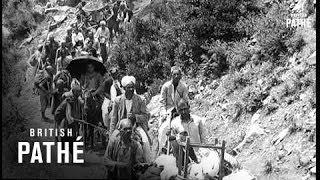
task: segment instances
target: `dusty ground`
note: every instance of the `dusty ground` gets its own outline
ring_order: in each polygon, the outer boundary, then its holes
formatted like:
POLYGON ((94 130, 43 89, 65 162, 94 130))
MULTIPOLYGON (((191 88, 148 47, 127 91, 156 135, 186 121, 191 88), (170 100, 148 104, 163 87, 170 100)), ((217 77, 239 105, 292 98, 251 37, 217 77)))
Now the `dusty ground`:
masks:
MULTIPOLYGON (((85 178, 100 179, 105 177, 105 167, 101 163, 103 150, 98 151, 94 151, 86 152, 84 164, 54 164, 56 163, 48 164, 13 164, 7 175, 10 174, 9 177, 23 178, 28 177, 34 177, 34 175, 41 178, 85 178)), ((24 85, 21 94, 19 98, 14 99, 15 104, 17 104, 19 111, 23 117, 25 117, 27 121, 27 130, 24 134, 29 137, 29 128, 54 128, 53 117, 47 108, 46 114, 51 120, 47 122, 41 120, 40 111, 39 96, 33 95, 31 85, 28 80, 24 85)), ((54 137, 40 137, 38 138, 30 138, 31 141, 36 142, 42 142, 46 141, 50 142, 54 142, 54 137)), ((55 150, 53 147, 52 154, 52 162, 56 162, 57 155, 55 150)), ((45 154, 43 154, 43 158, 45 159, 45 154)))

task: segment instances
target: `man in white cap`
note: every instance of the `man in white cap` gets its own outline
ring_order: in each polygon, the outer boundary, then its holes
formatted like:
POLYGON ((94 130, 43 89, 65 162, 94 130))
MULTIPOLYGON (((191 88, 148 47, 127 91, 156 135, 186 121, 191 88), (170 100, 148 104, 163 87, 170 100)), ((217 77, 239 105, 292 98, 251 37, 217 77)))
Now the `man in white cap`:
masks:
POLYGON ((62 70, 66 68, 66 64, 67 65, 65 61, 67 56, 71 54, 70 53, 67 47, 66 48, 66 43, 67 42, 63 41, 62 40, 61 45, 58 49, 56 55, 56 66, 57 72, 62 70))
POLYGON ((125 93, 115 98, 113 103, 111 115, 110 132, 112 133, 117 127, 120 120, 127 118, 132 121, 132 125, 133 123, 135 128, 135 135, 140 136, 140 141, 144 142, 143 143, 143 149, 145 157, 144 157, 147 162, 150 161, 150 139, 147 134, 148 126, 148 120, 149 116, 146 110, 146 104, 139 95, 135 94, 135 89, 136 79, 132 76, 126 76, 122 78, 121 83, 124 88, 125 93))
POLYGON ((100 26, 97 30, 94 36, 95 40, 95 41, 99 42, 100 47, 99 50, 101 56, 103 60, 103 62, 106 62, 108 57, 107 52, 107 45, 110 38, 110 34, 109 30, 106 26, 106 22, 104 20, 100 22, 100 26))
POLYGON ((161 97, 160 101, 161 105, 160 115, 162 116, 160 124, 162 123, 162 119, 163 121, 167 115, 168 114, 172 112, 167 112, 172 109, 172 108, 177 109, 177 105, 180 100, 183 99, 187 102, 189 101, 188 94, 188 89, 186 85, 180 81, 182 76, 182 72, 180 67, 174 65, 171 69, 171 80, 167 82, 162 86, 161 91, 161 97))

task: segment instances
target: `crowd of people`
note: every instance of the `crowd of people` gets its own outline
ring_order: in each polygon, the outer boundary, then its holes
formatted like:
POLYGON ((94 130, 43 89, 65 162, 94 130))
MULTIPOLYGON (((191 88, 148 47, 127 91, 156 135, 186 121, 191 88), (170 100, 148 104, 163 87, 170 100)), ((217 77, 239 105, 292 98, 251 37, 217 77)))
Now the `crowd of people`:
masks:
POLYGON ((56 41, 53 34, 49 34, 47 40, 44 45, 39 45, 32 57, 33 61, 41 61, 39 69, 42 69, 46 66, 50 66, 54 68, 55 72, 59 71, 65 68, 68 63, 74 58, 83 55, 88 55, 99 58, 104 64, 108 59, 108 54, 111 44, 118 35, 124 32, 127 25, 131 20, 133 13, 131 9, 129 9, 125 0, 118 0, 114 2, 106 2, 106 4, 100 5, 100 9, 84 11, 85 2, 81 2, 77 7, 76 15, 77 19, 76 22, 66 29, 66 37, 60 42, 56 41))
MULTIPOLYGON (((52 107, 51 111, 59 128, 72 128, 74 132, 74 137, 66 137, 61 139, 61 141, 73 142, 80 133, 80 123, 75 119, 82 119, 84 114, 88 113, 86 109, 85 102, 86 94, 89 93, 95 100, 98 105, 95 113, 91 114, 90 118, 95 118, 96 124, 101 126, 109 131, 107 138, 101 141, 107 144, 104 158, 108 171, 109 177, 113 179, 126 179, 134 175, 133 167, 140 164, 152 162, 151 153, 151 140, 148 134, 148 121, 150 117, 149 112, 147 111, 145 102, 142 97, 135 92, 136 80, 133 76, 121 76, 117 68, 113 68, 109 70, 109 75, 103 76, 95 70, 94 64, 87 64, 87 72, 81 76, 79 80, 75 78, 71 80, 70 85, 67 83, 71 77, 62 73, 54 78, 55 86, 50 93, 50 77, 53 71, 53 67, 46 67, 48 78, 39 84, 41 108, 41 114, 45 118, 45 112, 52 96, 52 107)), ((164 84, 161 90, 161 98, 162 110, 159 124, 165 125, 168 121, 169 115, 172 119, 172 127, 167 127, 162 135, 164 140, 159 142, 159 150, 158 155, 166 153, 166 151, 171 149, 174 156, 178 159, 178 141, 184 141, 186 136, 190 136, 192 142, 196 142, 201 143, 199 123, 195 123, 193 118, 190 114, 188 99, 188 90, 184 84, 180 82, 181 76, 181 69, 175 66, 171 69, 172 80, 164 84), (171 143, 170 149, 167 149, 168 138, 171 143)), ((193 161, 197 162, 197 158, 192 148, 190 150, 190 156, 193 161)))
MULTIPOLYGON (((38 59, 36 74, 42 75, 35 82, 35 88, 40 97, 41 111, 41 116, 44 121, 48 120, 45 113, 47 108, 51 106, 51 112, 54 116, 54 120, 59 128, 73 128, 73 137, 63 137, 61 141, 74 142, 81 131, 79 120, 84 119, 109 131, 108 135, 102 134, 102 141, 106 149, 104 159, 105 164, 108 168, 108 176, 112 179, 127 179, 135 176, 134 167, 140 164, 152 162, 151 153, 151 147, 152 141, 148 134, 148 121, 151 115, 147 111, 146 104, 142 97, 135 92, 136 82, 135 77, 120 74, 118 68, 112 68, 104 75, 97 71, 95 63, 87 63, 86 72, 77 79, 71 76, 66 67, 71 60, 78 56, 86 55, 98 58, 100 57, 103 62, 107 61, 107 45, 119 31, 111 19, 119 22, 130 21, 128 10, 125 1, 117 1, 110 6, 106 6, 98 11, 87 13, 82 9, 84 4, 78 4, 77 21, 68 31, 64 41, 59 44, 50 34, 45 46, 39 46, 32 58, 38 59)), ((195 124, 192 115, 190 117, 188 91, 187 86, 181 82, 182 70, 175 65, 171 70, 171 80, 164 84, 161 90, 161 117, 158 124, 167 124, 169 115, 172 121, 177 121, 184 126, 173 126, 166 129, 162 139, 159 143, 159 155, 172 149, 173 155, 177 157, 177 142, 183 141, 183 137, 190 136, 192 142, 200 142, 199 124, 195 124), (169 139, 171 143, 170 149, 165 149, 169 139)), ((92 126, 87 135, 92 139, 90 146, 93 146, 94 133, 92 126)), ((190 149, 192 160, 197 161, 194 151, 190 149)))
MULTIPOLYGON (((61 42, 57 42, 53 34, 48 34, 48 38, 44 43, 40 43, 33 55, 31 56, 29 61, 32 66, 35 66, 35 93, 40 94, 42 120, 46 120, 44 109, 50 105, 52 101, 49 102, 49 97, 54 96, 70 89, 71 78, 65 70, 69 62, 76 57, 87 55, 95 57, 104 63, 108 60, 108 48, 110 44, 117 35, 122 32, 119 30, 125 25, 123 24, 130 22, 132 15, 132 10, 129 9, 125 0, 117 0, 114 2, 107 2, 99 9, 88 11, 84 11, 85 2, 78 3, 76 14, 77 18, 77 22, 73 24, 66 30, 67 34, 61 42), (49 92, 50 89, 56 89, 53 92, 49 92), (62 78, 63 81, 57 81, 62 78)), ((58 101, 54 99, 53 103, 53 107, 57 106, 58 101)), ((54 107, 52 113, 55 109, 54 107)))

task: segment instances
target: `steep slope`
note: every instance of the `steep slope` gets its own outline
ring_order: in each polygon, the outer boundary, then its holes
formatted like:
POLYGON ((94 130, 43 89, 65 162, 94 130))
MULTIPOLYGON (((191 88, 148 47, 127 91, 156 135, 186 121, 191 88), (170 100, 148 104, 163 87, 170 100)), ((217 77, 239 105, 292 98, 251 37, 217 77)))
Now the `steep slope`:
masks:
MULTIPOLYGON (((198 115, 207 117, 209 121, 204 133, 206 137, 205 141, 209 143, 215 138, 223 139, 227 141, 228 152, 236 154, 244 168, 249 169, 253 174, 263 177, 270 177, 284 179, 298 179, 307 175, 310 169, 315 166, 316 145, 315 136, 316 132, 315 127, 316 122, 315 91, 316 76, 315 43, 315 30, 311 29, 305 30, 300 30, 306 43, 306 45, 302 51, 295 54, 294 57, 288 57, 292 60, 286 67, 278 67, 274 69, 272 75, 279 81, 278 85, 271 85, 261 106, 255 113, 248 113, 243 105, 244 101, 239 102, 237 94, 244 92, 240 90, 236 90, 230 95, 224 96, 226 89, 222 87, 224 82, 229 77, 223 77, 204 87, 192 102, 192 112, 198 115), (308 81, 307 85, 304 83, 308 81)), ((269 77, 259 77, 258 83, 248 87, 249 91, 254 91, 267 89, 267 82, 269 77)))

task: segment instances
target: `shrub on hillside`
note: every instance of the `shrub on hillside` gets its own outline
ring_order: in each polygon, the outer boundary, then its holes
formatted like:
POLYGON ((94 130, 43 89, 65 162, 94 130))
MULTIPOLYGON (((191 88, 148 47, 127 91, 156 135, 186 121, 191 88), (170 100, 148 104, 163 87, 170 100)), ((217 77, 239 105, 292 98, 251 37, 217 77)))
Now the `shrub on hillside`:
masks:
POLYGON ((296 52, 300 52, 301 51, 303 46, 306 44, 301 34, 300 34, 296 32, 291 38, 289 38, 285 41, 285 45, 286 45, 288 51, 288 55, 291 56, 296 52))
POLYGON ((293 35, 294 30, 290 29, 285 26, 286 19, 289 15, 289 6, 285 3, 273 3, 272 7, 268 10, 266 14, 262 14, 256 15, 254 14, 247 17, 243 18, 238 22, 237 27, 245 30, 247 35, 252 37, 254 34, 257 40, 257 45, 260 46, 261 51, 260 52, 262 56, 264 61, 270 61, 276 64, 282 64, 282 57, 287 55, 288 51, 288 41, 293 35))
POLYGON ((28 0, 23 1, 17 0, 11 0, 13 1, 8 1, 4 4, 3 5, 3 20, 5 20, 5 23, 12 32, 18 37, 22 37, 26 35, 30 30, 35 28, 36 24, 33 13, 33 9, 34 5, 32 1, 28 0))
POLYGON ((190 29, 195 39, 203 40, 205 41, 209 39, 219 39, 225 41, 232 41, 236 40, 241 39, 243 35, 243 31, 236 29, 236 24, 238 20, 241 16, 245 16, 249 12, 254 12, 258 9, 254 3, 247 3, 253 1, 249 1, 223 0, 217 1, 196 1, 198 2, 187 1, 183 2, 184 6, 185 7, 178 11, 178 13, 186 23, 185 24, 186 28, 190 29))
POLYGON ((253 113, 259 109, 263 106, 263 101, 266 97, 261 88, 257 85, 252 85, 254 86, 248 86, 241 90, 237 91, 234 97, 236 97, 236 102, 242 106, 246 112, 251 113, 253 113))
POLYGON ((283 84, 286 89, 287 94, 292 94, 300 90, 301 84, 300 78, 298 74, 295 70, 291 69, 289 70, 281 76, 281 80, 283 81, 283 84))
POLYGON ((264 77, 262 81, 264 81, 261 84, 261 88, 263 92, 268 94, 270 93, 270 89, 275 86, 279 85, 280 83, 277 76, 273 74, 269 74, 268 76, 264 77))
POLYGON ((23 51, 20 50, 16 48, 13 44, 12 40, 8 39, 7 39, 3 37, 2 40, 2 94, 4 95, 8 93, 9 92, 9 88, 15 88, 22 85, 19 83, 25 79, 13 79, 19 74, 23 73, 23 69, 17 68, 16 64, 24 57, 23 51))
MULTIPOLYGON (((17 108, 17 107, 12 101, 10 98, 7 98, 6 101, 4 101, 2 109, 3 110, 2 119, 2 140, 8 140, 11 138, 17 138, 20 134, 26 130, 26 123, 27 123, 26 119, 22 116, 17 108)), ((12 146, 15 146, 13 143, 12 146)))
POLYGON ((245 80, 240 72, 235 72, 232 74, 228 74, 222 77, 220 85, 218 89, 216 90, 220 91, 224 91, 225 95, 229 95, 235 91, 236 90, 240 89, 244 87, 246 83, 245 80))
POLYGON ((305 88, 309 87, 310 86, 314 86, 314 85, 316 82, 316 73, 315 69, 313 69, 309 71, 301 78, 302 87, 305 88))
POLYGON ((124 72, 129 75, 133 75, 136 77, 138 86, 137 87, 137 91, 139 94, 147 91, 147 84, 150 85, 153 81, 153 79, 165 79, 169 74, 171 64, 168 63, 166 58, 161 55, 164 55, 160 53, 161 47, 157 43, 157 33, 159 33, 155 25, 158 23, 155 21, 148 21, 138 20, 134 22, 134 26, 131 27, 129 31, 121 35, 117 40, 117 44, 111 52, 111 64, 118 66, 122 72, 124 72))
POLYGON ((271 87, 270 94, 270 99, 275 100, 276 103, 281 103, 282 98, 288 95, 287 89, 288 90, 285 85, 286 84, 281 84, 277 86, 276 86, 272 88, 271 87))
POLYGON ((260 73, 263 68, 255 68, 256 65, 260 67, 261 62, 271 62, 275 66, 284 62, 281 61, 289 54, 287 49, 300 49, 302 43, 298 36, 291 40, 294 30, 288 29, 284 26, 286 16, 289 12, 284 3, 275 4, 264 12, 260 12, 253 1, 251 3, 230 0, 213 2, 205 1, 200 3, 194 2, 173 3, 169 2, 166 4, 157 3, 159 7, 150 7, 153 19, 147 18, 143 20, 133 20, 132 28, 118 39, 119 43, 112 52, 112 61, 116 63, 122 70, 127 72, 136 76, 138 81, 142 84, 155 78, 164 79, 169 75, 169 68, 173 65, 180 65, 184 71, 190 76, 201 76, 210 79, 218 78, 224 75, 228 69, 232 72, 241 70, 248 64, 255 66, 245 73, 236 75, 234 74, 225 82, 227 91, 227 94, 232 92, 239 87, 245 87, 254 83, 258 80, 256 76, 262 77, 270 72, 260 73), (248 40, 243 38, 255 35, 257 42, 254 46, 258 50, 253 50, 248 47, 248 40))
POLYGON ((232 42, 234 43, 230 44, 230 48, 228 50, 228 55, 227 60, 229 67, 230 71, 239 70, 246 65, 246 64, 250 59, 252 57, 252 53, 250 52, 248 47, 247 44, 248 43, 245 39, 237 42, 232 42))
POLYGON ((208 52, 200 57, 204 60, 202 62, 199 66, 199 73, 201 76, 214 79, 219 77, 226 71, 228 67, 227 62, 227 43, 221 43, 220 41, 216 41, 203 47, 208 52))

